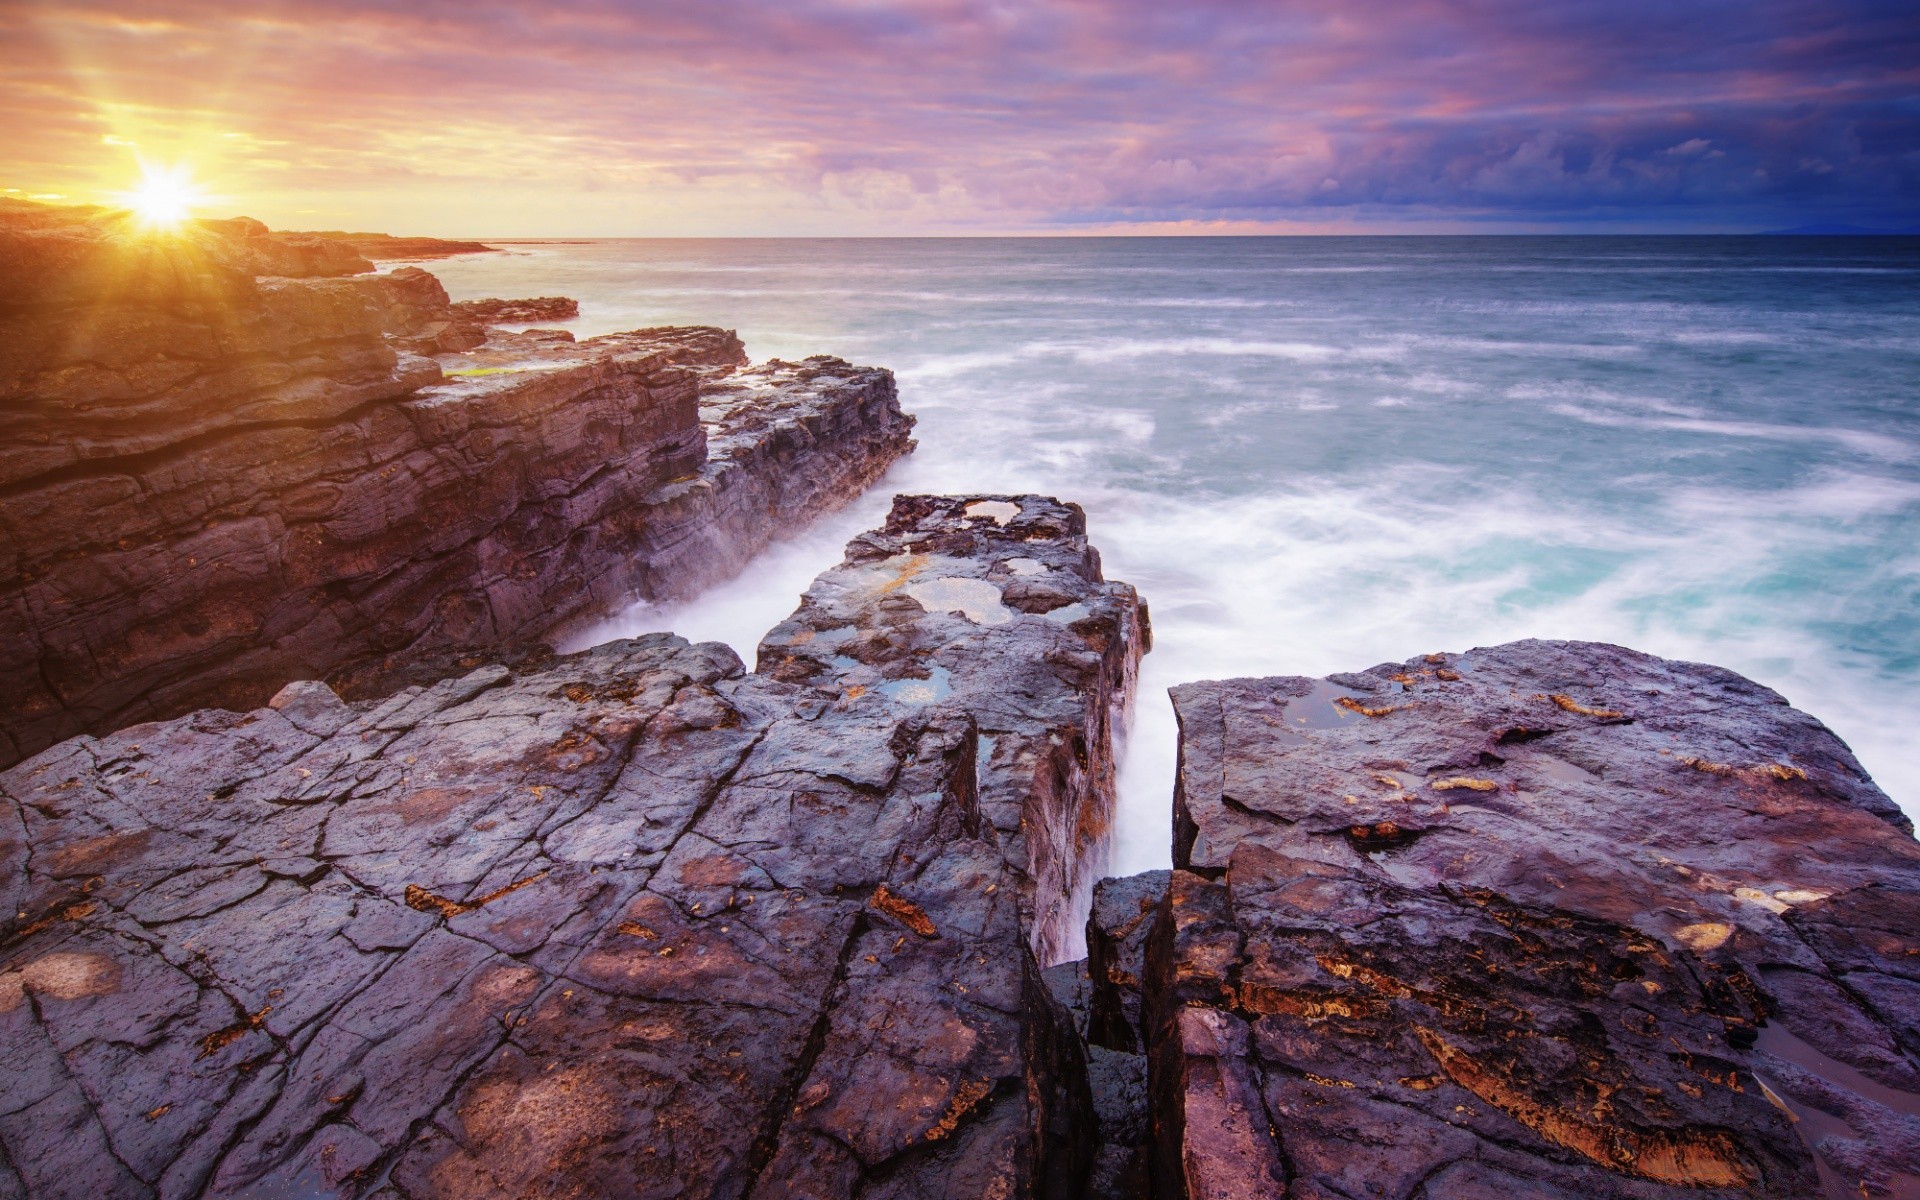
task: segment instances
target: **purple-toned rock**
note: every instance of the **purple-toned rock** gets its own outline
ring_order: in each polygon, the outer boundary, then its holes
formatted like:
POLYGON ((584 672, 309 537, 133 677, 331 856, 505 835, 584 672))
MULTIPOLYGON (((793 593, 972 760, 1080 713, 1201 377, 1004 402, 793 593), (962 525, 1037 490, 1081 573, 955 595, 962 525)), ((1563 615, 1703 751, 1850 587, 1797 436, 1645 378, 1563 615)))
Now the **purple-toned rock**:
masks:
POLYGON ((1142 994, 1151 1078, 1156 1197, 1608 1197, 1910 1195, 1920 1178, 1920 852, 1907 823, 1833 734, 1771 692, 1727 671, 1588 643, 1524 642, 1330 677, 1232 680, 1174 688, 1181 731, 1173 874, 1150 936, 1142 994))
POLYGON ((1105 866, 1115 799, 1116 741, 1149 636, 1146 611, 1131 586, 1104 580, 1079 507, 1030 496, 897 497, 886 525, 851 542, 843 565, 818 577, 795 614, 768 634, 759 647, 759 667, 771 676, 856 698, 876 691, 908 704, 956 703, 974 713, 981 732, 980 804, 1016 872, 1026 881, 1019 899, 1035 955, 1044 967, 1078 955, 1092 886, 1105 866))
MULTIPOLYGON (((1003 846, 980 781, 1009 702, 1030 708, 1018 728, 1071 745, 1094 706, 1123 706, 1130 670, 1081 669, 1043 687, 1020 662, 1025 648, 1055 642, 1021 615, 970 629, 943 694, 745 673, 730 649, 653 634, 518 671, 495 665, 377 702, 347 704, 321 683, 293 683, 253 713, 213 711, 66 742, 0 775, 0 1061, 9 1084, 0 1111, 0 1194, 38 1197, 271 1196, 404 1198, 569 1195, 728 1197, 1076 1197, 1097 1130, 1073 1019, 1049 994, 1024 926, 1032 860, 1003 846)), ((1096 582, 1076 511, 1048 500, 903 498, 889 530, 854 542, 848 563, 884 564, 892 538, 938 538, 939 578, 998 578, 1009 548, 1077 573, 1062 585, 1129 630, 1131 591, 1096 582), (965 508, 1015 509, 990 535, 965 508)), ((821 579, 801 615, 872 592, 901 614, 921 605, 897 572, 844 565, 821 579)))

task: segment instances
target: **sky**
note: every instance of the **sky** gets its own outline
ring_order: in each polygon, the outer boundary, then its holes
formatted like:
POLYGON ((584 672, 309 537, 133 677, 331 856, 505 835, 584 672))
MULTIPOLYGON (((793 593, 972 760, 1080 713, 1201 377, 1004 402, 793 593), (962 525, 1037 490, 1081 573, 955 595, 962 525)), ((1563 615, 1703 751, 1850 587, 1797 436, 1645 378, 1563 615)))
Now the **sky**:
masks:
POLYGON ((278 228, 344 228, 481 237, 1320 232, 1747 231, 1833 222, 1886 230, 1920 226, 1920 2, 1873 0, 1058 0, 697 0, 518 3, 459 0, 108 3, 0 0, 0 185, 10 195, 111 203, 148 169, 186 170, 205 194, 202 215, 251 214, 278 228))

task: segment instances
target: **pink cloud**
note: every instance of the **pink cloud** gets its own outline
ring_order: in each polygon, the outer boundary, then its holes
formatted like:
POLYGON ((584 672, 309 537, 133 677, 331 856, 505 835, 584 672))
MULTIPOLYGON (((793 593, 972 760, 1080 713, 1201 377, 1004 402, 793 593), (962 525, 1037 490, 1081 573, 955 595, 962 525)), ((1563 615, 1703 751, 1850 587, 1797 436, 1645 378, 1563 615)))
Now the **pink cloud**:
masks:
POLYGON ((1387 219, 1460 214, 1529 221, 1651 211, 1695 221, 1818 207, 1910 213, 1920 192, 1920 139, 1910 99, 1920 92, 1920 22, 1896 5, 1768 0, 1755 4, 1349 3, 991 3, 979 0, 524 4, 283 3, 273 7, 164 0, 152 3, 15 5, 0 15, 0 96, 18 123, 5 160, 7 183, 72 192, 103 188, 129 161, 103 137, 140 141, 142 151, 204 161, 237 206, 269 216, 315 205, 368 225, 407 221, 450 232, 773 232, 1028 228, 1136 222, 1387 219), (1667 153, 1700 142, 1712 153, 1667 153))

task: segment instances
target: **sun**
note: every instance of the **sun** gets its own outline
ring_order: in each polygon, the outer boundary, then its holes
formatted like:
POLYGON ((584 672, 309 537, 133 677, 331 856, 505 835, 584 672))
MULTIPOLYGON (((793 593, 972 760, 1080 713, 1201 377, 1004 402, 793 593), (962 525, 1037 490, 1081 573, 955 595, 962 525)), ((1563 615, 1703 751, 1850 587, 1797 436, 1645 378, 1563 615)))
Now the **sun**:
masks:
POLYGON ((204 198, 183 167, 166 168, 143 166, 143 179, 137 188, 125 194, 124 200, 141 224, 151 229, 168 230, 177 228, 191 216, 194 209, 204 198))

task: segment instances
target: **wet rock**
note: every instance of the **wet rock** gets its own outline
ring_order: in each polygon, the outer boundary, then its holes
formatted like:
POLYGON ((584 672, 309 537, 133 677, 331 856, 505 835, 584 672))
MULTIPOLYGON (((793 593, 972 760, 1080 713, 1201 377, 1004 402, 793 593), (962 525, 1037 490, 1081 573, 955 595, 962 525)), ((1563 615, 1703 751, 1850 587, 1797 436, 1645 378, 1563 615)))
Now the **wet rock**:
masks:
POLYGON ((1124 1052, 1143 1052, 1145 1047, 1141 1002, 1148 940, 1154 924, 1154 915, 1168 889, 1170 872, 1152 871, 1129 877, 1101 879, 1096 885, 1087 927, 1089 987, 1087 1037, 1093 1045, 1124 1052))
POLYGON ((1149 635, 1146 609, 1129 585, 1104 580, 1079 507, 1030 495, 999 497, 898 497, 884 528, 854 539, 841 566, 818 577, 793 616, 768 633, 758 650, 759 670, 848 701, 876 692, 908 705, 959 704, 975 714, 982 736, 978 768, 980 805, 1022 883, 1020 909, 1042 966, 1078 957, 1092 886, 1104 867, 1115 800, 1116 742, 1149 635), (1041 580, 1070 601, 1033 614, 1002 603, 1006 588, 1021 580, 1041 580))
POLYGON ((491 299, 458 302, 453 305, 454 311, 462 317, 482 325, 505 324, 530 324, 542 322, 568 320, 579 316, 578 300, 555 296, 513 300, 491 299))
MULTIPOLYGON (((1331 677, 1230 680, 1173 689, 1182 729, 1173 873, 1154 920, 1141 996, 1150 1055, 1156 1196, 1762 1196, 1885 1194, 1920 1176, 1920 852, 1906 822, 1835 736, 1771 692, 1727 671, 1590 643, 1524 642, 1331 677)), ((1125 975, 1093 972, 1091 1008, 1120 1007, 1125 975)))
POLYGON ((0 764, 82 731, 101 732, 206 706, 252 709, 293 678, 324 678, 354 697, 431 679, 435 664, 516 653, 633 599, 685 596, 728 576, 775 535, 848 501, 913 446, 889 372, 827 360, 747 371, 739 339, 719 329, 653 329, 576 342, 568 334, 486 334, 451 307, 437 279, 414 267, 379 275, 332 243, 279 235, 249 220, 199 224, 175 238, 143 234, 108 217, 34 207, 0 210, 0 251, 11 271, 0 314, 0 546, 0 764))
MULTIPOLYGON (((63 743, 0 775, 0 1062, 9 1081, 0 1134, 12 1194, 457 1197, 543 1195, 1066 1197, 1078 1195, 1102 1129, 1130 1118, 1095 1110, 1073 1017, 1052 996, 1029 944, 1030 857, 1007 853, 982 786, 986 728, 1065 745, 1125 704, 1132 662, 1074 677, 1100 701, 1037 685, 1018 669, 1026 648, 1054 642, 1022 619, 966 635, 949 693, 930 699, 746 672, 730 649, 657 634, 512 669, 498 665, 354 705, 317 683, 291 684, 253 712, 210 711, 63 743), (1017 701, 1025 723, 1009 728, 1000 711, 1017 701)), ((1100 582, 1075 509, 1022 496, 1016 541, 981 535, 944 500, 904 497, 888 530, 855 542, 850 562, 917 533, 940 536, 954 572, 964 536, 987 577, 1013 548, 1076 573, 1083 594, 1120 629, 1137 630, 1130 590, 1100 582)), ((900 591, 841 567, 823 577, 800 614, 900 591)), ((1102 1063, 1103 1096, 1138 1093, 1139 1073, 1102 1063)))

